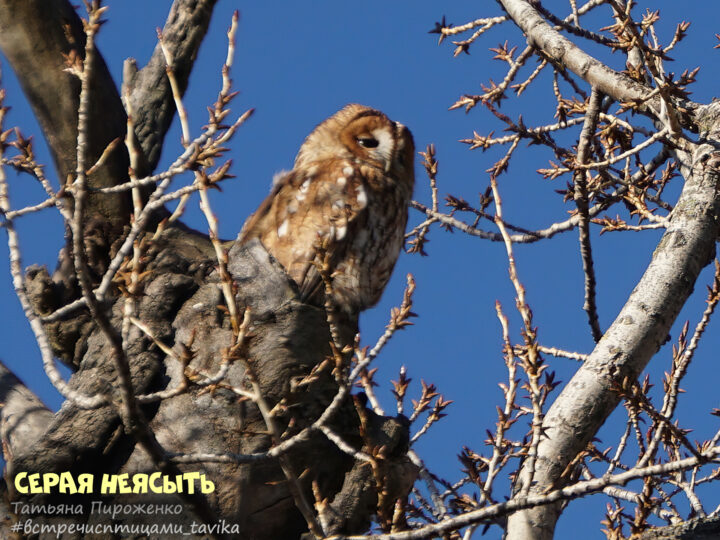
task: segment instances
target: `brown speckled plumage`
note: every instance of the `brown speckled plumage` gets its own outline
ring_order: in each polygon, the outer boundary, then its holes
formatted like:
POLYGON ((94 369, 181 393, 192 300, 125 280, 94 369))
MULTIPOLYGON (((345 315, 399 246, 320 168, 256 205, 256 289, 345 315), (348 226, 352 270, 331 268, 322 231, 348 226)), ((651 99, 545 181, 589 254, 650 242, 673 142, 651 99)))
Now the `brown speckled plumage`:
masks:
POLYGON ((347 106, 315 128, 302 145, 296 158, 293 170, 278 179, 271 193, 246 223, 240 235, 241 241, 258 238, 297 284, 304 300, 316 303, 322 302, 324 293, 320 278, 312 263, 323 241, 332 259, 334 304, 348 313, 357 312, 377 303, 391 274, 403 243, 409 203, 414 185, 414 144, 409 130, 376 110, 356 104, 347 106))

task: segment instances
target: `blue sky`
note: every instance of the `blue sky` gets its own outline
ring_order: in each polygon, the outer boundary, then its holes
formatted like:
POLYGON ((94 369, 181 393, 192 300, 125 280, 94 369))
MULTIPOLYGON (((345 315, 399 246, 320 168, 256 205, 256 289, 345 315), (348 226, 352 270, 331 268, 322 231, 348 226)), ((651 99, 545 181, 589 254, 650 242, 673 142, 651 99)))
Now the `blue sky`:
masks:
MULTIPOLYGON (((231 143, 234 175, 212 199, 224 238, 233 238, 268 191, 273 173, 290 168, 300 143, 315 125, 350 101, 377 107, 412 130, 418 150, 433 142, 437 147, 440 197, 450 193, 474 203, 490 181, 485 171, 500 155, 495 151, 471 151, 457 140, 503 128, 480 106, 468 114, 447 109, 462 93, 481 93, 480 84, 503 78, 505 67, 486 50, 506 41, 524 48, 523 36, 508 23, 488 32, 469 52, 453 59, 450 39, 438 47, 436 35, 427 33, 444 14, 454 24, 501 13, 494 2, 412 0, 349 2, 243 2, 220 0, 209 32, 196 63, 185 101, 194 135, 206 121, 206 107, 216 98, 226 46, 225 32, 234 8, 242 12, 232 76, 239 95, 232 104, 237 113, 254 106, 256 113, 231 143)), ((417 446, 423 458, 440 474, 454 481, 461 476, 456 456, 464 444, 483 453, 486 429, 494 429, 495 407, 503 397, 496 384, 506 378, 494 301, 499 300, 510 319, 512 340, 520 342, 520 327, 503 245, 437 229, 431 230, 427 257, 403 255, 380 305, 364 314, 361 324, 363 342, 371 345, 382 332, 391 307, 401 302, 406 272, 414 273, 417 283, 414 326, 396 335, 377 361, 379 394, 388 411, 394 410, 388 382, 404 364, 414 381, 411 393, 417 397, 420 378, 436 384, 447 399, 453 399, 446 418, 417 446)), ((520 279, 525 284, 541 344, 585 352, 593 347, 583 310, 583 283, 576 231, 540 243, 515 247, 520 279)), ((507 221, 528 228, 540 228, 565 219, 570 208, 553 190, 565 188, 565 180, 544 180, 535 171, 554 157, 535 148, 523 149, 499 181, 507 221)), ((593 232, 601 327, 609 326, 648 263, 660 232, 598 234, 593 232)), ((667 43, 678 21, 691 20, 690 35, 671 55, 676 61, 667 68, 678 73, 703 62, 692 98, 709 102, 717 82, 720 51, 713 50, 719 8, 706 2, 645 2, 641 9, 662 3, 659 37, 667 43)), ((119 85, 123 60, 132 55, 143 66, 155 46, 155 27, 162 26, 171 1, 109 0, 108 24, 104 26, 97 42, 119 85)), ((0 299, 4 308, 0 336, 2 359, 53 407, 60 399, 43 376, 38 350, 10 286, 6 263, 0 269, 0 299)), ((713 352, 719 346, 718 323, 713 322, 683 387, 689 391, 677 411, 680 422, 696 429, 690 438, 707 439, 718 427, 707 411, 718 406, 713 352)), ((41 263, 52 268, 63 237, 57 218, 45 215, 25 218, 19 225, 26 264, 41 263)), ((570 538, 580 525, 588 538, 603 538, 600 529, 606 499, 600 494, 588 500, 572 502, 559 522, 557 538, 570 538)), ((545 77, 539 78, 543 88, 502 103, 502 112, 529 124, 553 122, 555 105, 545 77)), ((37 152, 55 179, 42 138, 8 65, 2 62, 3 81, 12 110, 3 128, 19 124, 25 135, 36 134, 37 152)), ((28 178, 9 173, 14 207, 41 200, 42 194, 28 178)), ((678 321, 690 320, 692 329, 703 308, 705 285, 713 275, 705 270, 690 303, 678 321)), ((670 364, 671 353, 667 346, 654 358, 648 371, 657 383, 670 364)), ((176 123, 167 140, 160 167, 168 165, 181 150, 176 123)), ((571 360, 547 358, 558 379, 567 382, 577 366, 571 360)), ((427 204, 430 200, 428 184, 418 158, 415 198, 427 204)), ((599 437, 612 445, 624 412, 619 409, 599 437)), ((195 201, 191 202, 185 220, 195 228, 206 228, 195 201)), ((617 69, 623 69, 622 58, 590 48, 617 69)), ((543 4, 563 15, 569 8, 566 1, 552 0, 543 4)), ((608 7, 586 20, 605 26, 608 7)), ((492 539, 500 536, 497 527, 488 533, 492 539)), ((411 211, 411 225, 422 218, 411 211)), ((677 179, 670 193, 680 190, 677 179)))

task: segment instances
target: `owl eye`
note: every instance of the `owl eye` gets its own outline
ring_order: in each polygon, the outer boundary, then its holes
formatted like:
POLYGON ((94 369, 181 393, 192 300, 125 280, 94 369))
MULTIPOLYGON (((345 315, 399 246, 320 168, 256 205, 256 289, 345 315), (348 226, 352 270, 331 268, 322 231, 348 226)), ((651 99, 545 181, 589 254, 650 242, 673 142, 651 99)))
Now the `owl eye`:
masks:
POLYGON ((361 146, 368 148, 374 148, 378 146, 380 142, 376 139, 372 137, 359 137, 358 136, 357 141, 361 146))

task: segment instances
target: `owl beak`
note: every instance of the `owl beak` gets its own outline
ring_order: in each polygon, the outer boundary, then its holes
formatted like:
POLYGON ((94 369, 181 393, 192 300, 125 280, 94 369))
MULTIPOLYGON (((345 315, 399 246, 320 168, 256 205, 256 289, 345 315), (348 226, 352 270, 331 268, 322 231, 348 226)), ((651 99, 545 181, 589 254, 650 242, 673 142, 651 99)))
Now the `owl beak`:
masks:
POLYGON ((402 136, 403 132, 408 129, 404 125, 398 122, 394 122, 395 128, 395 142, 392 149, 391 155, 391 159, 387 163, 385 168, 385 172, 389 173, 393 163, 397 158, 397 154, 399 149, 397 145, 397 141, 402 141, 402 136))
POLYGON ((394 126, 395 132, 394 142, 391 154, 391 159, 389 159, 386 165, 385 170, 386 173, 389 173, 395 161, 397 161, 399 152, 402 151, 403 141, 403 133, 407 131, 407 128, 402 124, 398 122, 394 122, 394 126), (398 146, 398 142, 400 143, 398 146))

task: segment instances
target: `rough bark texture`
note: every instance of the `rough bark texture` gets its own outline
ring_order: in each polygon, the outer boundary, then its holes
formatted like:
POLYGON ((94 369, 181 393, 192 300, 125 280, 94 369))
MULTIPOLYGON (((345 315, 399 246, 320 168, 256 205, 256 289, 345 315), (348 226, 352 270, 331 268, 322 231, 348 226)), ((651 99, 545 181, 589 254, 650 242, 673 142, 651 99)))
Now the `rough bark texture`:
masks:
MULTIPOLYGON (((76 76, 66 71, 68 59, 76 55, 82 61, 86 41, 81 19, 67 0, 1 0, 0 5, 0 48, 15 72, 46 137, 61 181, 74 177, 76 166, 76 152, 80 82, 76 76)), ((158 46, 147 66, 135 74, 129 82, 136 134, 144 152, 140 157, 136 174, 140 177, 150 173, 157 164, 164 139, 175 112, 175 106, 165 72, 165 61, 158 46)), ((167 47, 173 58, 173 67, 181 93, 185 91, 194 60, 207 30, 216 0, 177 0, 173 4, 163 32, 167 47)), ((99 53, 92 71, 90 90, 92 96, 88 127, 87 162, 92 166, 112 140, 125 137, 127 119, 118 90, 102 57, 99 53)), ((127 223, 130 207, 128 192, 98 196, 91 193, 88 202, 88 214, 94 217, 94 228, 100 229, 102 249, 107 251, 127 223)), ((88 185, 93 188, 107 187, 126 181, 129 162, 125 145, 119 143, 101 166, 88 179, 88 185)))
MULTIPOLYGON (((238 307, 252 309, 251 328, 242 353, 251 363, 262 393, 271 407, 277 406, 275 418, 287 438, 313 424, 339 390, 331 364, 308 381, 300 382, 330 354, 330 337, 325 310, 299 302, 296 287, 258 241, 242 246, 229 244, 229 270, 237 287, 238 307)), ((233 337, 220 290, 216 256, 207 237, 177 224, 148 242, 142 295, 138 299, 137 318, 149 324, 155 340, 190 353, 189 368, 208 374, 216 373, 233 337)), ((8 462, 8 479, 18 472, 128 473, 157 471, 152 460, 125 431, 116 405, 84 410, 69 401, 53 416, 7 371, 0 369, 4 454, 8 462)), ((50 144, 61 179, 74 174, 79 82, 65 71, 65 56, 74 51, 81 56, 85 40, 78 16, 66 0, 0 0, 0 46, 15 70, 50 144)), ((272 446, 267 427, 255 403, 241 399, 230 387, 249 389, 248 375, 237 360, 221 383, 208 388, 190 384, 189 391, 143 406, 143 413, 167 455, 209 454, 242 455, 265 452, 272 446)), ((217 487, 206 499, 215 518, 241 525, 244 539, 298 538, 308 529, 277 458, 254 458, 224 461, 196 459, 178 466, 184 471, 202 471, 217 487)), ((312 482, 332 510, 327 529, 330 533, 363 532, 378 507, 372 468, 341 451, 319 431, 310 430, 285 455, 299 477, 300 493, 313 502, 312 482)), ((70 385, 84 394, 107 393, 119 404, 119 385, 110 344, 84 308, 44 326, 56 355, 75 369, 70 385)), ((408 426, 405 418, 380 417, 347 398, 327 424, 351 446, 367 451, 384 446, 384 472, 391 495, 403 496, 411 489, 416 470, 407 458, 408 426), (365 438, 360 437, 357 407, 363 410, 365 438)), ((147 67, 128 80, 136 118, 137 137, 149 159, 142 166, 148 171, 155 166, 174 108, 159 48, 147 67)), ((175 72, 183 91, 216 0, 176 0, 163 33, 175 61, 175 72)), ((163 352, 146 334, 133 326, 126 351, 136 395, 177 387, 182 381, 185 366, 163 352)), ((118 95, 100 54, 93 71, 89 163, 93 162, 113 138, 125 136, 126 117, 118 95)), ((57 271, 51 276, 45 268, 31 267, 27 273, 27 291, 39 317, 78 297, 70 258, 63 251, 57 271)), ((128 221, 127 198, 124 194, 91 198, 86 236, 93 237, 93 228, 101 228, 94 250, 88 252, 92 263, 108 258, 128 221)), ((104 503, 184 503, 184 514, 165 516, 165 521, 188 524, 199 521, 191 503, 176 495, 143 495, 107 496, 104 503)), ((32 517, 36 523, 158 523, 158 516, 93 514, 32 517)), ((89 178, 90 187, 117 185, 127 179, 127 151, 120 144, 100 171, 89 178)), ((8 481, 10 501, 88 505, 101 496, 39 495, 21 498, 8 481)), ((119 329, 125 300, 116 292, 106 307, 113 324, 119 329)), ((357 318, 350 317, 341 324, 340 337, 349 344, 357 331, 357 318)))
MULTIPOLYGON (((252 309, 251 328, 242 354, 250 360, 263 395, 271 407, 277 406, 275 418, 288 438, 315 422, 339 389, 329 367, 308 381, 300 382, 330 354, 330 337, 325 310, 299 302, 296 287, 258 241, 242 246, 229 244, 229 270, 236 285, 238 307, 252 309)), ((155 340, 190 352, 189 368, 211 375, 218 371, 232 335, 221 294, 214 250, 207 238, 178 224, 148 242, 142 295, 138 300, 137 317, 149 325, 155 340)), ((9 480, 18 472, 124 473, 155 472, 157 466, 126 432, 115 404, 87 411, 68 401, 56 415, 49 412, 7 371, 0 369, 0 390, 3 394, 2 433, 9 480)), ((66 0, 34 1, 0 0, 0 46, 18 75, 49 142, 61 179, 74 174, 79 82, 64 71, 66 54, 82 54, 85 39, 78 16, 66 0)), ((143 406, 143 413, 167 455, 209 454, 240 455, 266 452, 271 445, 268 428, 254 403, 241 399, 230 387, 248 389, 248 375, 239 361, 232 364, 224 381, 209 388, 191 385, 190 391, 143 406)), ((206 498, 214 517, 241 526, 243 539, 299 538, 308 528, 277 459, 257 458, 222 462, 198 459, 180 465, 181 470, 203 472, 214 482, 217 489, 206 498)), ((312 481, 333 512, 327 532, 361 532, 367 527, 378 505, 371 468, 342 452, 319 431, 310 430, 285 456, 300 477, 299 490, 306 499, 313 502, 312 481)), ((70 385, 84 394, 106 393, 119 403, 119 383, 109 343, 84 308, 45 326, 56 356, 75 369, 70 385)), ((405 418, 383 418, 365 410, 365 438, 360 438, 357 404, 346 398, 328 425, 356 449, 386 448, 384 466, 391 495, 406 495, 414 481, 415 469, 406 456, 409 430, 405 418)), ((165 134, 175 111, 159 48, 146 68, 132 75, 128 86, 135 111, 136 135, 149 159, 143 165, 147 172, 156 165, 165 134)), ((164 38, 175 60, 175 73, 183 91, 216 0, 176 0, 165 27, 164 38)), ((133 326, 126 351, 136 395, 172 388, 182 383, 185 366, 166 354, 144 333, 133 326)), ((126 120, 119 96, 99 53, 92 85, 89 162, 93 163, 112 139, 124 136, 126 120)), ((26 287, 37 314, 42 317, 78 296, 70 257, 64 252, 53 277, 41 266, 28 269, 26 287)), ((125 194, 91 198, 85 243, 99 227, 90 263, 107 259, 129 220, 125 194)), ((10 501, 82 504, 86 511, 81 515, 64 516, 32 515, 35 523, 158 523, 158 516, 89 514, 89 505, 101 496, 39 495, 21 498, 8 481, 10 501)), ((184 503, 184 514, 165 516, 164 520, 187 524, 200 521, 191 502, 176 495, 144 495, 106 496, 104 503, 184 503)), ((127 151, 120 144, 102 169, 88 179, 91 187, 113 186, 127 179, 127 151)), ((125 299, 116 293, 106 309, 116 327, 120 326, 125 299)), ((341 339, 351 343, 357 330, 357 319, 351 316, 340 328, 341 339)))
MULTIPOLYGON (((29 447, 35 443, 39 434, 46 430, 52 419, 53 415, 37 397, 23 385, 21 381, 0 362, 0 402, 2 406, 0 413, 0 436, 2 440, 4 449, 29 447)), ((10 461, 13 457, 5 455, 6 461, 10 461)))
MULTIPOLYGON (((128 85, 131 98, 135 131, 144 152, 150 171, 154 170, 159 160, 165 135, 170 126, 176 109, 170 86, 165 69, 166 63, 161 47, 157 45, 147 65, 138 71, 133 59, 134 73, 130 80, 122 82, 128 85)), ((163 39, 173 61, 173 70, 181 93, 185 93, 193 64, 209 25, 216 0, 181 0, 174 2, 163 30, 163 39)))
POLYGON ((695 519, 675 525, 664 527, 650 529, 642 533, 638 536, 638 540, 715 540, 720 537, 720 517, 714 517, 710 518, 701 518, 695 519))
MULTIPOLYGON (((76 166, 76 149, 80 82, 76 76, 65 71, 69 56, 77 54, 82 59, 86 40, 81 20, 67 0, 1 0, 0 5, 0 47, 16 74, 47 140, 61 181, 74 177, 76 166)), ((126 117, 115 85, 102 57, 98 56, 93 69, 91 91, 94 97, 89 115, 88 162, 93 165, 113 138, 125 136, 126 117)), ((100 217, 117 233, 127 221, 129 210, 127 193, 106 197, 90 196, 91 213, 100 217)), ((91 187, 105 187, 113 185, 126 176, 129 162, 124 145, 118 145, 100 169, 88 178, 91 187)))
MULTIPOLYGON (((238 288, 238 304, 252 308, 252 328, 245 353, 252 361, 264 395, 272 407, 282 400, 286 413, 278 416, 289 436, 310 425, 323 411, 338 389, 328 369, 308 384, 296 384, 330 353, 325 310, 298 302, 296 287, 258 242, 230 249, 230 269, 238 288)), ((137 318, 149 322, 156 339, 165 343, 192 344, 193 359, 190 368, 213 374, 219 369, 223 348, 229 346, 232 335, 226 315, 217 307, 223 303, 215 263, 206 239, 181 228, 170 228, 154 241, 149 251, 151 279, 147 282, 137 318)), ((227 385, 248 389, 246 375, 239 362, 232 366, 224 382, 210 392, 200 387, 144 409, 164 450, 175 453, 248 454, 268 450, 271 441, 258 409, 227 389, 227 385)), ((13 457, 9 476, 17 471, 115 473, 153 472, 155 468, 144 451, 125 435, 115 407, 84 411, 67 402, 31 448, 13 457)), ((267 459, 249 463, 195 463, 182 465, 184 471, 201 471, 214 481, 217 489, 207 497, 218 518, 241 525, 247 539, 298 538, 307 528, 287 487, 287 482, 276 460, 267 459)), ((302 485, 311 501, 310 482, 316 481, 324 498, 330 500, 337 512, 332 532, 360 532, 367 526, 377 504, 371 468, 357 465, 319 432, 310 434, 288 454, 296 471, 303 472, 302 485)), ((408 442, 408 427, 402 419, 378 417, 368 410, 370 444, 358 437, 357 415, 349 399, 331 421, 332 429, 359 450, 365 444, 387 447, 390 483, 400 495, 410 489, 416 471, 404 455, 408 442)), ((182 365, 165 355, 143 334, 135 329, 128 350, 136 393, 176 387, 182 381, 182 365)), ((116 383, 108 342, 95 327, 89 333, 80 366, 72 381, 73 387, 85 393, 114 392, 116 383)), ((129 495, 112 498, 112 503, 180 503, 178 496, 129 495)), ((36 497, 31 502, 87 504, 98 497, 36 497)), ((40 294, 34 299, 47 305, 54 292, 48 289, 32 287, 40 294)), ((112 310, 115 323, 119 323, 124 300, 120 297, 112 310)), ((48 282, 46 271, 33 269, 31 281, 48 282)), ((115 516, 115 522, 139 523, 138 515, 115 516)), ((343 338, 351 339, 357 328, 351 321, 343 329, 343 338)), ((186 524, 198 519, 189 511, 181 517, 186 524)), ((92 515, 91 524, 107 520, 108 516, 92 515)), ((46 517, 47 522, 61 522, 68 517, 46 517)), ((152 524, 158 516, 145 516, 152 524)))
MULTIPOLYGON (((635 379, 661 345, 703 268, 712 258, 720 225, 719 172, 705 164, 718 145, 720 107, 687 104, 683 127, 699 132, 706 143, 675 151, 686 185, 647 270, 608 332, 547 412, 533 472, 524 467, 514 488, 536 495, 561 486, 565 469, 585 447, 618 403, 617 385, 635 379)), ((231 389, 248 389, 248 372, 235 360, 223 382, 208 388, 191 384, 188 391, 144 406, 143 413, 167 455, 219 454, 241 456, 235 459, 185 459, 178 467, 207 474, 217 487, 206 499, 215 518, 241 525, 245 539, 300 538, 308 530, 278 459, 256 456, 271 448, 271 440, 259 409, 231 389)), ((324 310, 299 301, 296 287, 260 243, 228 244, 230 273, 235 284, 238 307, 252 310, 250 333, 241 354, 251 360, 255 376, 286 438, 312 425, 339 390, 330 367, 306 378, 330 353, 330 336, 324 310)), ((51 413, 0 365, 0 428, 10 480, 16 472, 126 473, 155 472, 157 465, 125 430, 116 405, 86 411, 69 402, 56 414, 51 413)), ((137 317, 148 324, 156 340, 189 353, 190 370, 213 375, 219 369, 232 335, 221 292, 214 251, 207 237, 177 225, 148 241, 147 261, 137 317)), ((48 139, 61 179, 74 175, 79 82, 65 71, 67 55, 82 54, 85 39, 78 16, 65 0, 0 0, 0 46, 15 70, 48 139)), ((299 478, 299 493, 312 502, 317 494, 330 509, 326 533, 364 533, 378 506, 372 467, 347 455, 318 431, 310 430, 284 455, 299 478)), ((387 501, 408 494, 417 470, 407 459, 408 429, 406 418, 381 417, 347 398, 328 425, 352 447, 369 453, 382 446, 387 501)), ((118 383, 110 345, 85 310, 45 326, 56 355, 76 370, 70 383, 78 392, 118 396, 118 383)), ((639 100, 649 89, 600 63, 553 30, 526 0, 500 0, 532 45, 617 101, 639 100)), ((135 114, 136 136, 146 154, 139 175, 155 168, 174 109, 159 48, 145 69, 132 72, 128 85, 135 114)), ((176 0, 163 33, 175 62, 174 69, 183 91, 216 0, 176 0)), ((175 388, 184 381, 185 366, 163 352, 148 336, 133 326, 127 348, 134 392, 140 394, 175 388)), ((89 163, 94 162, 112 139, 124 136, 126 120, 119 96, 100 54, 92 72, 89 163)), ((91 197, 85 244, 92 243, 91 263, 100 269, 128 224, 129 210, 126 194, 91 197)), ((44 316, 77 297, 73 271, 65 254, 54 276, 40 266, 28 269, 27 289, 37 313, 44 316)), ((561 509, 559 503, 517 511, 508 518, 508 539, 551 539, 561 509)), ((645 532, 643 538, 711 538, 717 529, 717 520, 707 519, 645 532)), ((102 167, 88 179, 91 187, 111 186, 126 180, 128 157, 120 144, 102 167)), ((33 517, 37 523, 122 523, 157 522, 157 516, 91 514, 33 517)), ((197 520, 192 504, 176 495, 128 495, 105 498, 105 503, 183 503, 186 512, 166 518, 186 525, 197 520)), ((25 500, 10 489, 10 500, 88 505, 99 497, 36 496, 25 500)), ((116 293, 106 308, 115 326, 120 324, 125 299, 116 293)), ((357 329, 356 320, 345 320, 340 329, 341 340, 350 343, 357 329)), ((657 97, 643 110, 648 116, 661 109, 657 97)))

